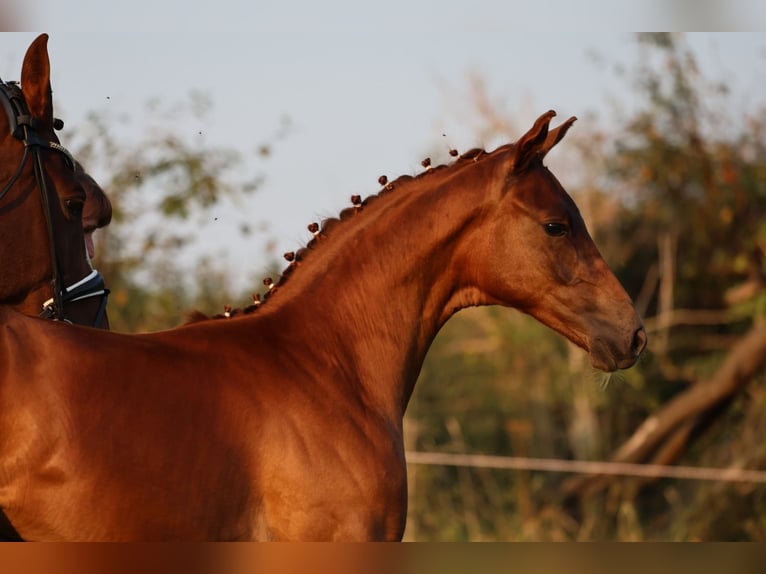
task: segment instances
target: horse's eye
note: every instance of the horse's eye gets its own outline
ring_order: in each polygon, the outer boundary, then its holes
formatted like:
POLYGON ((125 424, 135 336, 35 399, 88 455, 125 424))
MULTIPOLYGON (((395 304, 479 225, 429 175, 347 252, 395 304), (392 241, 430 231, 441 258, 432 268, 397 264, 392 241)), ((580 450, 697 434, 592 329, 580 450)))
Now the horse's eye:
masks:
POLYGON ((68 213, 69 211, 70 216, 78 218, 82 216, 83 210, 84 205, 82 201, 73 199, 68 199, 65 203, 68 213))
POLYGON ((567 224, 552 222, 550 222, 543 225, 545 231, 549 236, 558 237, 563 236, 567 234, 569 230, 567 224))

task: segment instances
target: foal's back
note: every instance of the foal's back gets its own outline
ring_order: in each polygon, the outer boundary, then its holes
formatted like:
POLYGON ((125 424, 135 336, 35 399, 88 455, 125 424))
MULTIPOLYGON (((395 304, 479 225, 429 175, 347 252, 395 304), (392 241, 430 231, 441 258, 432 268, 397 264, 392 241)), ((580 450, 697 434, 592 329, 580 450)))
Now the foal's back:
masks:
POLYGON ((406 490, 402 453, 396 440, 397 432, 375 418, 353 397, 328 385, 323 377, 312 375, 310 352, 293 348, 276 335, 263 336, 270 316, 205 322, 160 333, 130 336, 60 324, 51 324, 0 307, 0 482, 0 503, 24 539, 109 540, 181 540, 398 538, 404 527, 404 514, 390 513, 385 522, 378 519, 381 508, 370 509, 370 501, 400 501, 406 490), (312 508, 314 519, 277 511, 282 507, 312 508), (379 473, 380 459, 389 461, 390 472, 379 473), (313 489, 305 489, 306 476, 312 476, 313 489))

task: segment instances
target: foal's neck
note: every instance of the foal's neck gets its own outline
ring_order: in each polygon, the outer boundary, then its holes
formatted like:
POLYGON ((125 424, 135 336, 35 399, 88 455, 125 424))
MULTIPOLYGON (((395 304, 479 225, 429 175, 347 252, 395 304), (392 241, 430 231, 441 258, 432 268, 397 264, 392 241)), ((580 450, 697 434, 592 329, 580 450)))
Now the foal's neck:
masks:
POLYGON ((472 228, 471 222, 482 215, 482 191, 475 186, 462 185, 458 176, 463 166, 453 166, 409 180, 396 180, 393 189, 363 207, 324 236, 320 235, 305 257, 268 304, 292 328, 301 330, 314 347, 307 351, 335 372, 329 379, 361 389, 365 397, 392 420, 401 420, 428 349, 438 331, 450 316, 459 309, 480 302, 466 281, 461 260, 466 252, 466 237, 472 228))

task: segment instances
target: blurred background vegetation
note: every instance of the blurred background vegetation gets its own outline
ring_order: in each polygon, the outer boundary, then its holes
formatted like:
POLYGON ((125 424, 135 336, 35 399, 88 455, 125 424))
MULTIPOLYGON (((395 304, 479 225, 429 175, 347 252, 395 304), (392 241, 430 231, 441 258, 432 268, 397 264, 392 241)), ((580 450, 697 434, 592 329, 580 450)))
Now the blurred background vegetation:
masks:
MULTIPOLYGON (((641 103, 607 127, 598 128, 597 116, 579 124, 567 141, 571 152, 551 168, 576 199, 598 245, 645 318, 651 346, 637 367, 607 379, 591 371, 584 353, 524 315, 508 309, 486 308, 465 310, 450 321, 432 346, 406 416, 406 447, 411 451, 490 454, 522 457, 621 461, 748 469, 766 468, 765 316, 766 310, 766 144, 763 102, 734 118, 727 85, 701 75, 684 35, 644 34, 636 37, 645 53, 638 68, 621 72, 641 103)), ((267 176, 273 141, 264 141, 257 158, 244 158, 233 150, 211 148, 174 136, 173 122, 205 118, 206 98, 194 94, 187 103, 167 111, 155 103, 145 111, 158 125, 142 142, 117 142, 112 130, 117 119, 96 115, 75 130, 73 150, 86 166, 111 174, 111 180, 101 182, 115 205, 113 225, 97 233, 97 263, 112 290, 108 312, 114 331, 131 332, 176 327, 191 308, 217 314, 228 303, 247 305, 250 293, 236 293, 225 265, 207 257, 197 261, 191 274, 177 265, 178 255, 194 246, 200 217, 215 204, 255 192, 267 176), (245 164, 251 175, 241 180, 228 178, 245 164)), ((766 484, 590 477, 537 472, 410 464, 408 469, 411 494, 406 540, 766 540, 766 484)), ((514 140, 525 129, 492 104, 484 82, 475 78, 471 84, 478 142, 494 136, 514 140)), ((263 274, 274 274, 283 265, 276 261, 263 274)), ((243 225, 242 236, 253 234, 253 227, 243 225)), ((286 122, 276 139, 290 131, 286 122)))

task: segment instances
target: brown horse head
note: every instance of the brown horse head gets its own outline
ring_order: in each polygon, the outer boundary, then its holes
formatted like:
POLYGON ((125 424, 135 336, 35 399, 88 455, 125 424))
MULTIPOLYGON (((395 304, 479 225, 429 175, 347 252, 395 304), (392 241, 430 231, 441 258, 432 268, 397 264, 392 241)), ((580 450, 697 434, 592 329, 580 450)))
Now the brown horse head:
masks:
POLYGON ((54 119, 46 34, 42 34, 30 45, 23 62, 20 87, 13 83, 2 83, 0 93, 0 154, 0 262, 0 301, 28 314, 41 314, 45 307, 47 315, 73 322, 106 327, 104 280, 92 269, 86 251, 83 215, 96 209, 98 223, 108 222, 111 211, 108 201, 90 176, 76 167, 73 158, 59 142, 54 127, 59 127, 59 121, 54 119))
POLYGON ((489 302, 498 302, 515 307, 531 315, 589 352, 593 366, 606 372, 632 366, 647 343, 646 333, 629 297, 608 267, 591 238, 576 205, 553 174, 543 164, 544 156, 561 140, 576 118, 571 118, 555 129, 549 131, 549 123, 556 113, 550 111, 540 117, 529 131, 515 144, 503 150, 492 188, 497 195, 497 206, 491 215, 493 230, 473 245, 470 259, 476 268, 476 281, 489 302))
MULTIPOLYGON (((588 352, 593 366, 606 372, 632 367, 647 344, 647 335, 628 295, 609 268, 591 238, 576 204, 542 161, 577 119, 572 117, 553 130, 548 127, 556 112, 544 113, 516 143, 505 145, 489 153, 478 149, 465 153, 451 166, 431 167, 430 160, 422 162, 427 171, 416 177, 404 176, 391 182, 381 177, 382 192, 363 201, 357 196, 351 199, 354 207, 341 214, 341 221, 327 220, 306 249, 290 256, 291 263, 281 281, 270 287, 267 297, 278 291, 289 292, 298 289, 333 300, 333 310, 352 290, 371 316, 370 299, 386 300, 391 294, 406 291, 407 298, 398 297, 399 315, 419 317, 417 365, 436 332, 453 313, 467 306, 501 304, 528 313, 588 352), (291 287, 293 270, 300 265, 305 270, 296 274, 302 284, 291 287), (304 262, 304 258, 324 243, 328 245, 304 262), (360 269, 373 267, 378 273, 361 274, 360 269), (342 270, 328 278, 328 268, 342 270), (355 254, 367 252, 364 262, 355 254)), ((378 317, 375 321, 381 331, 401 328, 378 317)), ((404 374, 413 384, 419 368, 404 374)))

